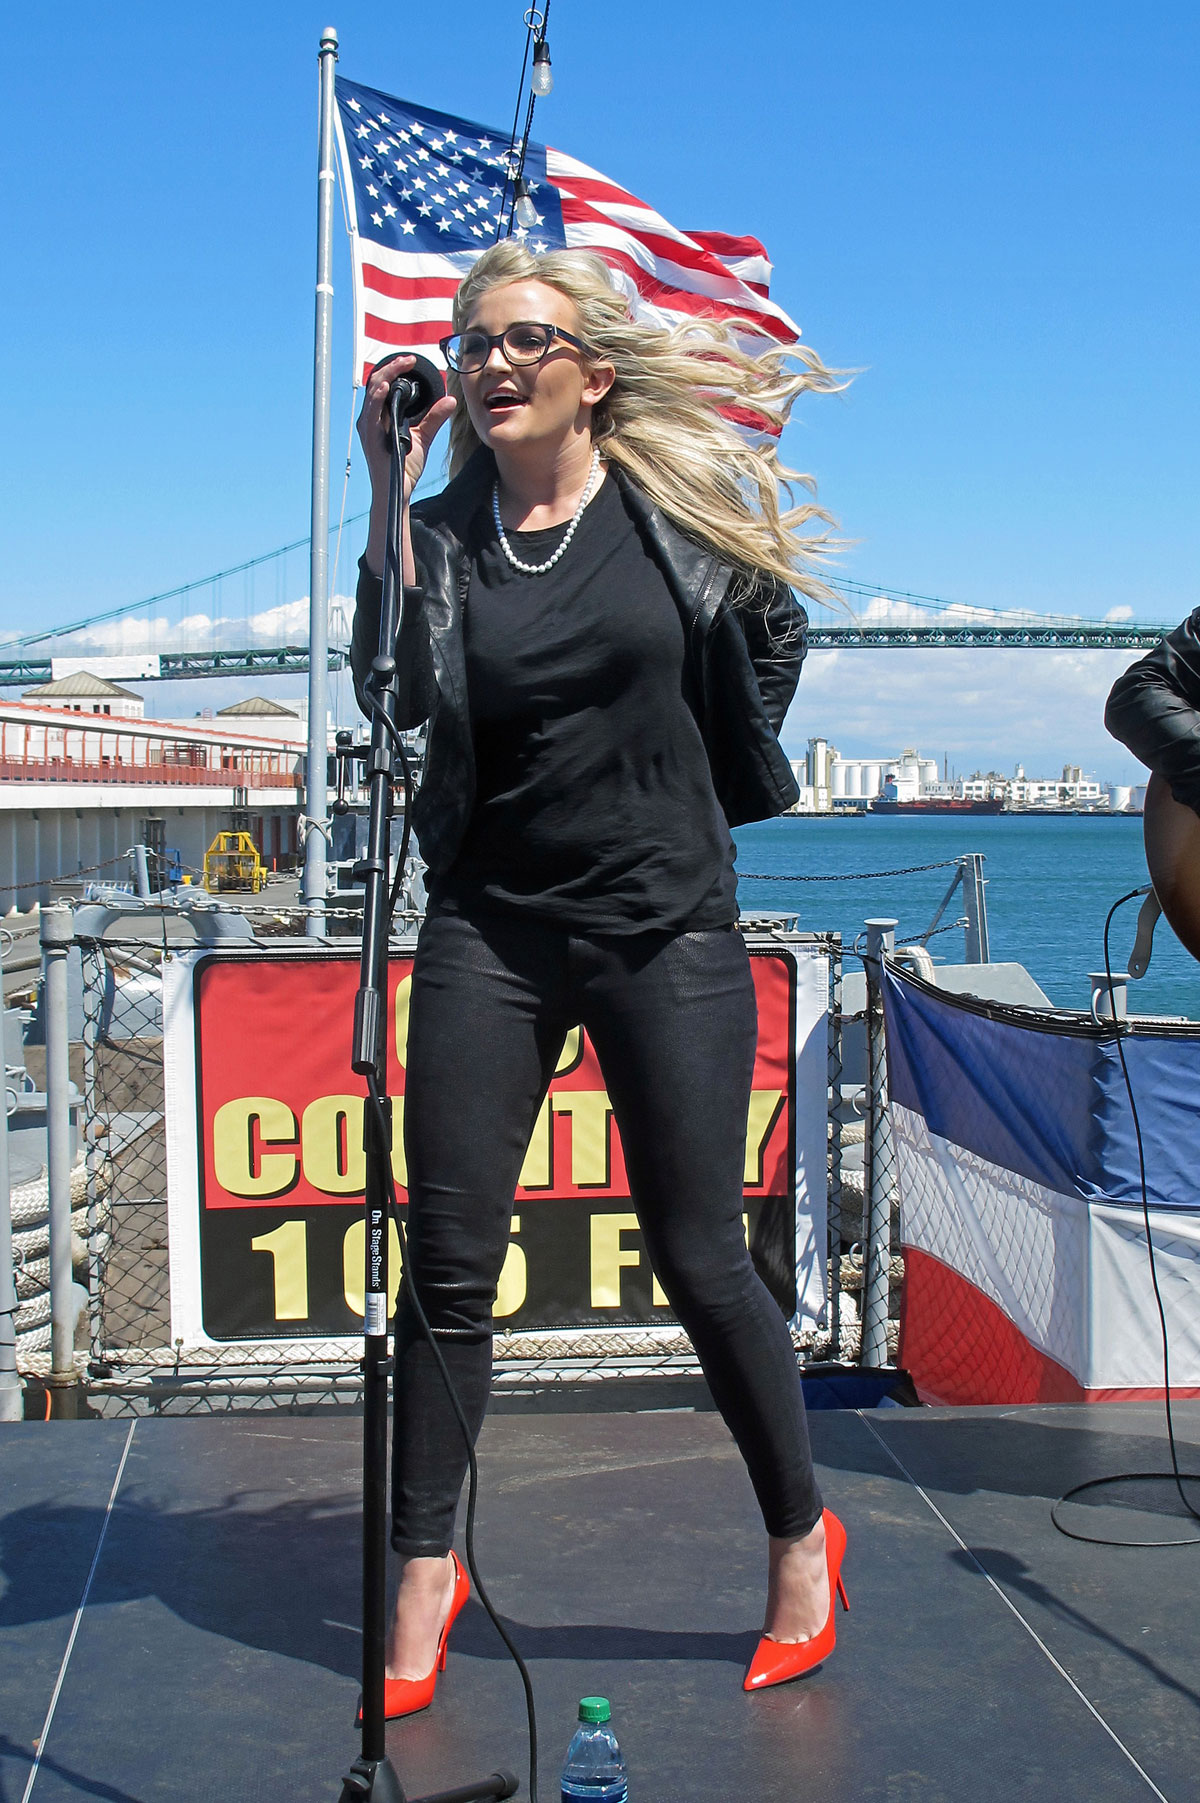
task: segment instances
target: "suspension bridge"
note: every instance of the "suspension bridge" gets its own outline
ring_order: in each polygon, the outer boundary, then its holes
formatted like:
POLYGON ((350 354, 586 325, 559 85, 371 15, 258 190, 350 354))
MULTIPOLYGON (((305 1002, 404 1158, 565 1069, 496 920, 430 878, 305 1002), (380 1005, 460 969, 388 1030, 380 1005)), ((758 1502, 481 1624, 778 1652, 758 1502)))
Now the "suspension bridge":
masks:
MULTIPOLYGON (((305 674, 308 669, 308 577, 310 540, 306 537, 213 574, 128 604, 66 623, 0 638, 0 687, 31 686, 51 679, 55 666, 118 658, 137 662, 127 673, 142 681, 305 674)), ((977 607, 851 579, 836 582, 842 605, 810 609, 809 645, 815 650, 918 649, 1080 649, 1140 651, 1152 649, 1173 624, 977 607)), ((346 669, 353 607, 353 567, 345 568, 346 528, 366 519, 363 512, 343 521, 330 535, 329 669, 346 669)))

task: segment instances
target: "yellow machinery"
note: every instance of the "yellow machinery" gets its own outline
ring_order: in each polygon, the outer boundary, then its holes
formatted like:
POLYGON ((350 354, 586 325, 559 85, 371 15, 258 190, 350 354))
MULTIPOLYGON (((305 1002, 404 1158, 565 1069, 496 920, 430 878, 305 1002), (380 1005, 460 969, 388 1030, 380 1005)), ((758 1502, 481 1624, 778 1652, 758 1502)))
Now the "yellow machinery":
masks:
POLYGON ((264 887, 267 873, 265 865, 250 834, 243 830, 222 830, 216 835, 204 857, 204 886, 209 892, 246 891, 257 893, 264 887))

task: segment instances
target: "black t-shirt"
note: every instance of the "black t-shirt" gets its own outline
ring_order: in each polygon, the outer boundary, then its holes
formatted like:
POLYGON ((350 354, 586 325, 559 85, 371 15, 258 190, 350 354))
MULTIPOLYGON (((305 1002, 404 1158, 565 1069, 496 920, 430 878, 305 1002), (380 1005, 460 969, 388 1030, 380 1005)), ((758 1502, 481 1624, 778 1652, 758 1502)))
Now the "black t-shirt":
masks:
MULTIPOLYGON (((586 931, 623 934, 652 930, 684 931, 728 926, 737 919, 734 847, 714 790, 699 725, 681 614, 611 477, 590 501, 562 560, 542 576, 520 574, 504 558, 489 511, 475 537, 465 616, 467 683, 477 771, 477 798, 462 846, 452 868, 430 886, 433 900, 444 907, 514 910, 586 931)), ((542 563, 557 549, 567 528, 507 534, 514 553, 526 563, 542 563)))

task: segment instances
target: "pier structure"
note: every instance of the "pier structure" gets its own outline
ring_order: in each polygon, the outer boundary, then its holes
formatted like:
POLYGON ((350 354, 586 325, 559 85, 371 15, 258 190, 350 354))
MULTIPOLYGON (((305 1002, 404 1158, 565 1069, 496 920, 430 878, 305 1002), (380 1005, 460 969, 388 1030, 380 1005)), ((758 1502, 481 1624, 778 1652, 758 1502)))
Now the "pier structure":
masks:
POLYGON ((212 837, 241 814, 268 866, 290 867, 297 859, 304 778, 304 721, 280 704, 245 702, 212 719, 162 720, 92 711, 92 707, 117 704, 59 698, 55 706, 37 701, 0 701, 0 911, 46 904, 64 889, 92 880, 125 882, 129 874, 128 853, 136 843, 177 854, 185 873, 198 875, 212 837))

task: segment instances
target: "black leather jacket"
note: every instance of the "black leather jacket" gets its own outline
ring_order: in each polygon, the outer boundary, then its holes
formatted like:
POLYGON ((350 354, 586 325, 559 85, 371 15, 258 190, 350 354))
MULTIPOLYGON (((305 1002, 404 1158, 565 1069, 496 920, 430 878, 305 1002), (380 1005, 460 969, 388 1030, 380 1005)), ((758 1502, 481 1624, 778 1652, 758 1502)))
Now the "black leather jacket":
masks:
POLYGON ((1196 610, 1151 652, 1130 666, 1115 682, 1106 706, 1105 724, 1109 732, 1128 747, 1147 767, 1165 777, 1176 800, 1200 813, 1200 609, 1196 610))
MULTIPOLYGON (((776 737, 796 687, 806 649, 807 615, 786 586, 767 576, 753 594, 733 607, 727 599, 734 573, 711 552, 690 541, 620 470, 611 469, 681 611, 700 698, 700 725, 718 797, 730 826, 780 814, 799 798, 795 778, 776 737)), ((405 729, 429 720, 424 771, 413 809, 413 824, 424 859, 434 872, 448 871, 461 845, 475 799, 475 765, 466 683, 463 616, 470 571, 472 533, 487 506, 495 476, 494 457, 482 447, 443 492, 413 506, 411 524, 418 585, 407 590, 396 652, 399 675, 399 724, 405 729)), ((359 698, 377 648, 381 584, 361 562, 350 659, 359 698)))

